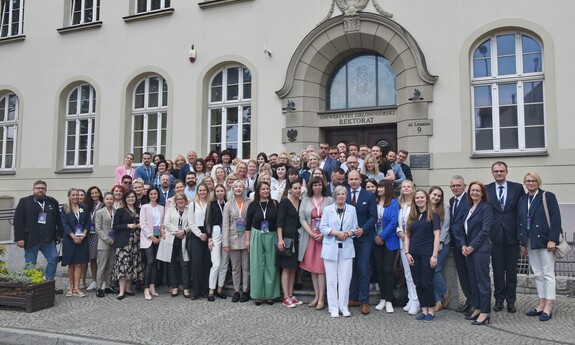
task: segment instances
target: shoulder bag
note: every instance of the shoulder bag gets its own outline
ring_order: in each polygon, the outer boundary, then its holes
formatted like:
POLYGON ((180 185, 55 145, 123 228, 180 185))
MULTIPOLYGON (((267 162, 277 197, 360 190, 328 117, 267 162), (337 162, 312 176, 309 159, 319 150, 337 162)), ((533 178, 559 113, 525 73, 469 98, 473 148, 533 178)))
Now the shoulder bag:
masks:
MULTIPOLYGON (((560 260, 567 256, 571 250, 570 246, 566 240, 562 229, 561 228, 559 242, 556 246, 555 251, 555 259, 560 260)), ((546 197, 546 192, 544 192, 542 196, 544 209, 547 221, 549 228, 551 228, 551 225, 549 213, 546 197)))

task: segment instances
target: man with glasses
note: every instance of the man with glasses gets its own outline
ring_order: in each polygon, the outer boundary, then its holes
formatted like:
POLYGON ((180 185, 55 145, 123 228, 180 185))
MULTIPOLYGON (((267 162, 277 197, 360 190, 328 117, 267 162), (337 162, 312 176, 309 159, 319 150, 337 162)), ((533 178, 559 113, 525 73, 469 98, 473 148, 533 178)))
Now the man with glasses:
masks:
POLYGON ((326 176, 326 180, 331 180, 331 176, 334 169, 340 167, 340 162, 336 159, 339 152, 336 147, 332 150, 327 142, 322 142, 319 147, 320 148, 319 152, 321 159, 320 164, 320 168, 324 170, 326 176), (334 156, 331 152, 335 152, 334 156))
MULTIPOLYGON (((33 194, 27 197, 21 198, 16 208, 13 221, 14 235, 14 240, 19 248, 24 248, 25 260, 26 265, 36 265, 37 261, 38 251, 41 251, 47 261, 45 276, 46 280, 54 280, 56 272, 57 260, 58 255, 56 245, 63 237, 63 226, 61 221, 59 205, 57 200, 46 195, 47 185, 45 181, 39 180, 33 184, 33 194)), ((56 294, 63 294, 63 289, 56 289, 56 294)))
POLYGON ((471 301, 471 287, 469 278, 469 274, 465 258, 461 249, 465 242, 460 235, 464 233, 463 229, 464 223, 468 215, 470 204, 465 192, 466 186, 463 176, 455 175, 450 179, 450 186, 451 190, 454 195, 449 201, 450 209, 450 225, 451 241, 453 245, 453 253, 459 280, 461 288, 466 298, 466 302, 455 311, 465 313, 467 317, 473 313, 473 306, 470 305, 471 301))
POLYGON ((132 177, 129 175, 124 175, 122 178, 121 183, 123 187, 127 190, 131 190, 132 188, 132 177))
POLYGON ((495 181, 486 186, 490 205, 493 209, 493 221, 490 236, 492 244, 492 262, 494 282, 494 293, 495 303, 493 310, 497 312, 502 310, 504 299, 507 303, 507 311, 514 314, 517 310, 515 305, 517 281, 517 265, 520 250, 517 235, 517 205, 519 200, 525 193, 521 184, 506 180, 508 169, 506 162, 498 161, 492 165, 491 172, 495 181))

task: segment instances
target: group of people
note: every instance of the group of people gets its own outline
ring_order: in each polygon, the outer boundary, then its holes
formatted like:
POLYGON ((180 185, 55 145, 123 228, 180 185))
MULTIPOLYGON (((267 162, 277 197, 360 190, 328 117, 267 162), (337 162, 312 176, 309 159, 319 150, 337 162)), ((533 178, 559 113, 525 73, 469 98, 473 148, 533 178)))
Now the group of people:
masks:
POLYGON ((507 164, 498 161, 491 166, 495 182, 488 185, 475 181, 466 186, 463 176, 453 176, 450 187, 454 195, 447 203, 442 187, 434 186, 427 190, 416 188, 406 161, 407 151, 388 151, 384 157, 381 147, 340 143, 334 147, 322 142, 318 148, 310 146, 300 153, 259 154, 255 160, 232 159, 231 151, 212 152, 205 158, 198 158, 195 151, 188 152, 187 159, 179 155, 173 162, 160 155, 142 154, 142 164, 133 168, 133 154, 126 155, 124 164, 116 169, 116 184, 105 194, 96 185, 85 191, 73 188, 68 191, 68 200, 61 209, 56 200, 46 195, 46 182, 39 180, 34 183, 32 196, 20 199, 14 218, 15 242, 25 250, 25 263, 35 263, 38 250, 47 258, 46 279, 54 279, 57 252, 55 242, 62 241, 62 266, 68 266, 69 286, 66 296, 84 297, 86 271, 89 265, 94 280, 86 290, 95 290, 98 298, 114 292, 118 301, 134 294, 134 282, 142 281, 145 299, 150 300, 157 296, 156 283, 164 276, 172 297, 178 296, 181 287, 185 298, 226 299, 223 288, 230 265, 234 292, 232 302, 254 300, 256 305, 271 304, 282 294, 282 304, 290 309, 303 303, 295 296, 294 288, 302 270, 310 272, 315 297, 308 306, 322 311, 327 306, 331 317, 350 316, 349 307, 359 307, 362 314, 370 314, 369 293, 372 277, 377 281, 381 297, 375 309, 393 313, 394 265, 397 255, 401 258, 409 299, 404 309, 418 320, 432 321, 436 314, 449 300, 449 290, 441 272, 451 247, 466 302, 458 310, 476 325, 489 324, 491 308, 490 261, 493 266, 495 311, 501 311, 506 300, 508 312, 515 312, 518 255, 528 256, 536 278, 539 302, 527 315, 538 316, 543 321, 551 319, 555 296, 554 249, 559 240, 561 221, 558 204, 554 194, 540 189, 542 179, 533 171, 524 176, 525 193, 521 185, 506 180, 507 164), (338 160, 343 153, 345 162, 338 160))

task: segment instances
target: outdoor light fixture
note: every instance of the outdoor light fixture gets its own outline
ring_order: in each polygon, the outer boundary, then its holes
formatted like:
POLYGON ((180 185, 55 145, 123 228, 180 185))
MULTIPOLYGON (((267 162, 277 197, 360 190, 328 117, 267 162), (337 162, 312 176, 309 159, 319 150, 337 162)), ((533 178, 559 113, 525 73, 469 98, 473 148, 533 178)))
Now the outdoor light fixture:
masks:
POLYGON ((193 43, 189 52, 189 59, 191 63, 194 63, 196 59, 197 54, 193 43))
POLYGON ((290 113, 296 110, 295 106, 295 102, 292 100, 288 100, 286 106, 287 107, 282 108, 282 113, 284 113, 284 114, 289 112, 290 113))
POLYGON ((414 95, 407 100, 414 102, 425 100, 423 99, 425 98, 421 97, 421 93, 418 89, 414 89, 414 95))

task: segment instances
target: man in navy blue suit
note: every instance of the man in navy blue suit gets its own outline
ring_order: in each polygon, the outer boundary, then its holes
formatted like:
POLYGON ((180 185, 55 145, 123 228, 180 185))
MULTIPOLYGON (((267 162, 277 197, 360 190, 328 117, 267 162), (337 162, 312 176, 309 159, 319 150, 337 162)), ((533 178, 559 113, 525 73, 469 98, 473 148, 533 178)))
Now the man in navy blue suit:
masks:
POLYGON ((320 164, 320 168, 324 170, 326 176, 326 180, 331 181, 331 175, 334 169, 340 167, 340 163, 337 159, 330 157, 329 153, 330 149, 330 145, 324 142, 320 144, 320 152, 319 152, 321 159, 320 164))
POLYGON ((507 311, 514 314, 517 310, 515 306, 517 281, 517 265, 520 250, 517 235, 517 205, 519 200, 525 193, 521 184, 511 182, 506 180, 508 169, 506 162, 498 161, 492 165, 491 171, 495 181, 487 186, 489 202, 493 209, 493 222, 490 237, 492 244, 492 262, 494 282, 494 293, 495 303, 493 310, 497 312, 503 310, 503 300, 507 302, 507 311))
POLYGON ((375 195, 362 188, 361 187, 361 175, 357 170, 353 170, 348 173, 348 182, 349 188, 346 203, 355 206, 358 222, 358 229, 355 230, 356 235, 354 239, 355 257, 353 263, 353 268, 352 279, 350 287, 350 297, 349 306, 360 306, 360 310, 362 314, 369 314, 369 297, 370 277, 371 273, 370 266, 370 258, 373 245, 373 239, 375 235, 375 225, 378 219, 375 195))
POLYGON ((471 299, 471 288, 469 274, 466 262, 465 257, 462 253, 462 246, 466 241, 459 235, 462 233, 461 229, 464 225, 470 206, 465 190, 466 187, 463 176, 456 175, 451 178, 450 187, 454 195, 449 201, 451 218, 450 219, 450 232, 452 237, 453 253, 459 280, 462 290, 466 298, 466 302, 455 311, 465 313, 470 316, 474 308, 470 305, 471 299))
POLYGON ((166 200, 173 196, 175 193, 173 189, 170 185, 171 181, 170 176, 169 174, 165 174, 160 177, 160 181, 161 187, 159 191, 159 197, 158 204, 165 206, 166 200))

